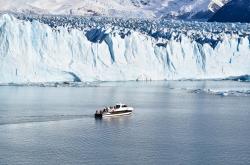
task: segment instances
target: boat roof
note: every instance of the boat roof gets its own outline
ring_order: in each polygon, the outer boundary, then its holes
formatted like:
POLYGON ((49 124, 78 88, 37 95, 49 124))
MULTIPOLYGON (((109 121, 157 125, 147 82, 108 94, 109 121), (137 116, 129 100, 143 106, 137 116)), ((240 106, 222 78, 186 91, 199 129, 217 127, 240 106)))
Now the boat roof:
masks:
POLYGON ((115 105, 119 105, 122 106, 123 105, 127 105, 122 103, 118 103, 115 105))

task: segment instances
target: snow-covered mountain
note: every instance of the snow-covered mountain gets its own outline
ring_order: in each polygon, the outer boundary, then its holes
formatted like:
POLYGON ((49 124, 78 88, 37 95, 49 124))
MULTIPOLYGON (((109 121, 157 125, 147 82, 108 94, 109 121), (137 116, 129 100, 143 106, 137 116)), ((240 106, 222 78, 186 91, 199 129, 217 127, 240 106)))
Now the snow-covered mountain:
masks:
POLYGON ((225 22, 246 22, 250 23, 250 1, 248 0, 232 0, 224 6, 217 12, 215 14, 210 20, 210 21, 225 22))
POLYGON ((9 11, 29 13, 29 12, 43 14, 57 14, 62 15, 60 14, 66 15, 70 14, 81 15, 110 15, 125 16, 129 14, 136 17, 142 15, 150 16, 153 13, 145 13, 137 7, 133 5, 133 3, 129 0, 108 0, 110 1, 102 0, 8 0, 6 3, 6 0, 0 0, 0 9, 3 11, 9 11))
POLYGON ((7 0, 0 0, 0 11, 9 11, 29 13, 52 14, 62 14, 69 15, 67 14, 82 15, 103 15, 107 16, 128 17, 178 17, 185 18, 206 17, 209 13, 208 6, 211 0, 7 0))
POLYGON ((48 16, 16 15, 17 18, 7 14, 0 16, 0 83, 58 82, 65 82, 106 81, 143 80, 164 80, 187 79, 201 79, 235 77, 242 75, 250 75, 250 46, 249 38, 250 30, 248 24, 228 24, 159 20, 112 18, 98 17, 48 16))
POLYGON ((212 11, 214 14, 216 12, 226 4, 230 2, 232 0, 212 0, 209 5, 208 7, 210 11, 212 11))

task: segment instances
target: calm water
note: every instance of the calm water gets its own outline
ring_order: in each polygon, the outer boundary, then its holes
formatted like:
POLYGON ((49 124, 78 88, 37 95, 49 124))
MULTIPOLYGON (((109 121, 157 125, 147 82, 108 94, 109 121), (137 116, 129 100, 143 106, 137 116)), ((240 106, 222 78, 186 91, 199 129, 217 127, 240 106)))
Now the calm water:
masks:
POLYGON ((52 165, 67 164, 116 164, 169 164, 173 165, 188 164, 192 165, 221 164, 250 164, 250 96, 229 96, 225 97, 204 93, 194 93, 187 89, 250 89, 250 83, 228 82, 208 82, 199 81, 197 82, 150 82, 104 83, 97 87, 73 88, 66 87, 62 88, 20 87, 0 87, 0 165, 13 164, 17 165, 36 164, 52 165), (97 108, 113 104, 117 102, 124 102, 134 107, 136 112, 131 116, 98 120, 93 119, 93 114, 97 108))

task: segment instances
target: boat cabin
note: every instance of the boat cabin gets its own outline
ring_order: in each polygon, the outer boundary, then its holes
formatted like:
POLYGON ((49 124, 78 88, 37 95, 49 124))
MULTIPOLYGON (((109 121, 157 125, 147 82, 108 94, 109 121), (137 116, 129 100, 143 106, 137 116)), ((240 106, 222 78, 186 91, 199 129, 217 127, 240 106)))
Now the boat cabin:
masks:
POLYGON ((127 105, 123 104, 116 104, 114 108, 116 109, 128 107, 127 105))

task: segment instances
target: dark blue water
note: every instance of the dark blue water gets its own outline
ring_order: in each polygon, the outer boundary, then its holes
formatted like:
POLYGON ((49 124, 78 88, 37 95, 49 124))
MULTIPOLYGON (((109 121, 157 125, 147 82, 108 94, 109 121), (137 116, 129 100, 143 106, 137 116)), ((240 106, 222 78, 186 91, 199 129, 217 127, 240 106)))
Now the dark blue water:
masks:
POLYGON ((185 164, 192 165, 221 164, 225 165, 232 164, 250 164, 250 96, 222 96, 205 93, 194 93, 186 89, 226 89, 250 89, 250 83, 232 82, 201 82, 152 82, 104 83, 99 87, 74 88, 10 87, 0 87, 0 164, 18 164, 22 165, 27 164, 46 165, 51 164, 55 165, 64 164, 139 164, 169 164, 174 165, 185 164), (112 105, 118 102, 123 102, 136 108, 134 114, 130 116, 96 120, 92 117, 95 110, 106 105, 112 105))

